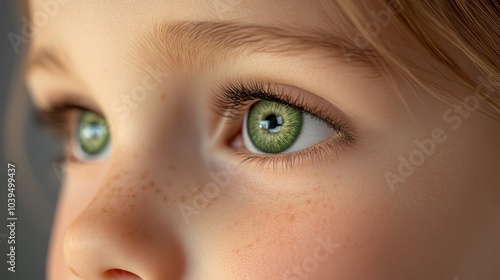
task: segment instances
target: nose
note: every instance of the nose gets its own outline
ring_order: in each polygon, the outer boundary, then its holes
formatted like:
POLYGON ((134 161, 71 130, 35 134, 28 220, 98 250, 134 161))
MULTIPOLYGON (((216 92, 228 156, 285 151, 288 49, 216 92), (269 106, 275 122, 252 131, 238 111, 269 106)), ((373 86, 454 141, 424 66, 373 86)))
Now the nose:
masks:
MULTIPOLYGON (((70 225, 66 231, 64 242, 64 255, 68 266, 73 273, 82 279, 141 279, 148 280, 181 279, 186 273, 186 259, 185 244, 187 239, 183 226, 182 217, 177 210, 175 200, 180 200, 189 185, 204 179, 192 174, 209 174, 204 168, 201 149, 197 140, 186 141, 186 139, 202 139, 197 133, 197 126, 193 119, 183 110, 173 109, 164 111, 170 112, 171 116, 149 121, 151 129, 144 129, 143 123, 130 121, 137 131, 143 132, 140 139, 134 144, 132 139, 123 150, 118 147, 109 159, 109 167, 92 201, 70 225), (175 176, 166 174, 164 167, 176 166, 175 176), (163 197, 157 192, 162 192, 170 197, 170 205, 166 204, 163 197), (138 158, 134 157, 140 153, 130 152, 134 147, 143 151, 138 158), (167 179, 169 187, 162 190, 163 179, 167 179), (170 135, 174 130, 176 137, 163 137, 157 135, 170 135), (178 121, 179 116, 183 118, 183 122, 178 121)), ((116 138, 131 139, 130 134, 114 137, 116 138)))
MULTIPOLYGON (((185 268, 185 258, 181 242, 174 230, 166 222, 167 217, 161 213, 157 203, 147 197, 154 194, 148 194, 142 189, 135 191, 136 186, 122 187, 108 185, 96 195, 94 200, 70 226, 66 232, 64 242, 64 252, 67 264, 72 272, 82 279, 100 279, 104 280, 113 279, 119 280, 126 279, 181 279, 185 268)), ((122 180, 121 184, 126 184, 122 180)))

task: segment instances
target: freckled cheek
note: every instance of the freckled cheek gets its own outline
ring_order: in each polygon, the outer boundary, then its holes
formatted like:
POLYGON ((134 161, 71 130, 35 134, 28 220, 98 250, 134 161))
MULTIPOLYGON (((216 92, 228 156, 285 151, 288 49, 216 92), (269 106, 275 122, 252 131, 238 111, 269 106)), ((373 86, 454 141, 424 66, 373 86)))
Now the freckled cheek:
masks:
POLYGON ((345 196, 340 198, 338 194, 320 192, 316 194, 299 196, 282 194, 249 198, 241 202, 238 208, 233 208, 225 217, 226 225, 222 232, 226 233, 226 254, 239 260, 237 271, 246 271, 255 266, 267 277, 279 277, 296 266, 309 268, 311 258, 316 259, 317 267, 311 275, 338 276, 352 275, 354 277, 369 279, 371 274, 382 275, 387 272, 380 269, 387 260, 396 257, 391 254, 398 251, 392 229, 394 225, 389 220, 376 202, 360 199, 350 201, 345 196), (337 243, 338 247, 333 246, 325 248, 325 244, 337 243), (316 256, 316 250, 320 250, 320 257, 316 256), (362 270, 354 269, 363 266, 362 270))

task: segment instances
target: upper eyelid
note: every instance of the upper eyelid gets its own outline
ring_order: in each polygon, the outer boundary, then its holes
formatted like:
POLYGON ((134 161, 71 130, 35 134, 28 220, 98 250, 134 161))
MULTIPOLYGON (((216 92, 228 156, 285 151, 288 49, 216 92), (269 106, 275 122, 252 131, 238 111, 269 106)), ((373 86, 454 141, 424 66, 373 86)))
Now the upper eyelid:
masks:
POLYGON ((69 91, 57 91, 55 92, 49 92, 48 107, 43 107, 35 106, 35 112, 37 117, 43 124, 45 119, 49 121, 52 117, 56 119, 59 118, 59 119, 69 112, 73 110, 86 111, 92 112, 100 116, 104 116, 104 114, 93 100, 84 95, 76 93, 69 91))
POLYGON ((276 102, 294 107, 314 117, 330 126, 337 131, 346 134, 353 134, 353 129, 347 116, 346 116, 332 104, 318 96, 296 87, 286 85, 271 83, 262 83, 258 81, 250 80, 238 80, 234 81, 228 81, 221 83, 218 89, 219 93, 215 93, 215 99, 213 102, 217 108, 219 114, 231 120, 241 114, 240 110, 244 107, 249 106, 250 101, 261 99, 276 102), (297 92, 294 96, 286 88, 293 88, 293 91, 301 91, 302 95, 297 92), (247 91, 246 96, 238 95, 238 91, 247 91), (314 96, 317 102, 310 101, 314 96), (307 94, 311 96, 303 96, 307 94))
POLYGON ((77 101, 67 99, 50 105, 50 107, 42 109, 38 108, 35 109, 35 114, 34 118, 36 119, 37 123, 41 124, 42 126, 55 134, 58 138, 67 139, 70 135, 70 123, 69 114, 74 111, 81 113, 86 111, 91 112, 100 116, 104 116, 96 110, 92 108, 86 107, 88 106, 77 101))

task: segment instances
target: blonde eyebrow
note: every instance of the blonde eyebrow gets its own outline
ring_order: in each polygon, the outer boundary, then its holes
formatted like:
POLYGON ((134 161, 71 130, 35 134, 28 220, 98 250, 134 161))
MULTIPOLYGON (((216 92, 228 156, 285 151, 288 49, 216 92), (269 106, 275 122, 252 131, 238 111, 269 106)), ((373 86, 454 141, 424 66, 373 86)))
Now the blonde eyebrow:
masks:
MULTIPOLYGON (((373 49, 359 47, 349 40, 340 36, 335 36, 325 32, 287 29, 282 28, 223 21, 218 22, 210 21, 190 22, 186 21, 158 22, 146 33, 137 34, 137 40, 134 44, 134 52, 128 55, 142 70, 149 69, 153 65, 158 66, 175 71, 188 71, 193 68, 205 66, 210 67, 219 61, 230 56, 245 55, 252 53, 271 53, 279 55, 292 56, 312 50, 318 51, 329 57, 335 57, 351 65, 357 65, 376 68, 380 55, 373 49)), ((29 54, 26 64, 26 72, 35 67, 41 67, 47 70, 67 72, 71 69, 64 57, 63 51, 53 46, 40 48, 29 54)))
POLYGON ((174 22, 162 22, 155 24, 146 34, 138 34, 134 50, 130 55, 142 69, 149 68, 153 65, 161 66, 172 71, 188 71, 193 68, 205 66, 211 67, 217 62, 232 56, 242 56, 254 53, 272 53, 278 55, 291 56, 305 53, 312 50, 330 57, 335 57, 350 65, 378 68, 380 56, 374 49, 359 47, 353 42, 341 36, 335 36, 326 32, 310 30, 300 30, 224 21, 201 21, 197 22, 181 21, 174 22))

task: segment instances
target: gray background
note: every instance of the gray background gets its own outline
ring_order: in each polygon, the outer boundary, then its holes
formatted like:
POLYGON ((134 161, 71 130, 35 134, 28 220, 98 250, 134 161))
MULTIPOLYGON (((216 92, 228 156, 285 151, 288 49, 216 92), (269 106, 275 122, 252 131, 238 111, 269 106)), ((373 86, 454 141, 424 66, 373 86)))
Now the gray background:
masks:
POLYGON ((0 3, 0 55, 1 59, 0 86, 1 91, 0 100, 0 113, 1 117, 0 128, 2 136, 0 140, 0 153, 2 180, 0 187, 0 280, 19 279, 27 280, 34 279, 45 279, 45 265, 51 225, 58 193, 60 182, 57 172, 58 162, 54 160, 60 151, 56 142, 47 135, 35 120, 32 105, 27 97, 25 90, 13 94, 10 90, 13 84, 13 77, 19 69, 22 53, 16 53, 8 37, 8 33, 14 33, 22 36, 20 17, 17 8, 17 1, 10 0, 0 3), (7 162, 16 164, 16 215, 18 219, 16 227, 16 273, 8 272, 7 256, 9 245, 5 237, 8 233, 7 224, 7 162), (12 143, 17 143, 19 148, 13 149, 12 143))

